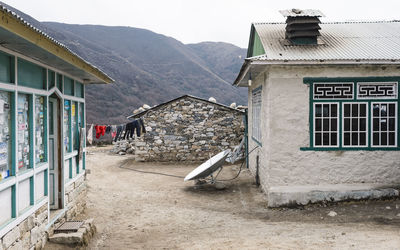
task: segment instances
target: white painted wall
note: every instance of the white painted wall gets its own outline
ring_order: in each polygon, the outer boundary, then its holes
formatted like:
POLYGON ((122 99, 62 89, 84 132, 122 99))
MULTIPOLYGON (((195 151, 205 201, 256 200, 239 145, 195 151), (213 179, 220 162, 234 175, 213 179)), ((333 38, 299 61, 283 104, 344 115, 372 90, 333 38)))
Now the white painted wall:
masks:
POLYGON ((44 183, 45 185, 44 178, 44 171, 37 174, 36 173, 35 186, 35 199, 38 200, 39 200, 44 197, 44 183))
POLYGON ((12 212, 12 193, 11 188, 7 188, 7 189, 0 191, 0 225, 9 220, 10 218, 11 220, 12 212))
POLYGON ((27 178, 26 180, 19 182, 18 196, 19 206, 19 212, 20 212, 30 206, 30 178, 27 178))

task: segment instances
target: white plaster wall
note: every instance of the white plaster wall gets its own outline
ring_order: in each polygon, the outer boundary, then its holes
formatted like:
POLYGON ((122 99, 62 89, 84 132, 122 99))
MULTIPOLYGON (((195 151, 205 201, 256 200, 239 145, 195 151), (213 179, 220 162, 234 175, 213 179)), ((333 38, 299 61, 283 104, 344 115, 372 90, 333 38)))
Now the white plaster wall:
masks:
MULTIPOLYGON (((377 76, 400 76, 400 70, 394 67, 353 67, 349 66, 337 67, 322 66, 324 67, 271 67, 266 85, 269 85, 267 97, 263 101, 263 115, 267 121, 267 126, 262 130, 270 135, 263 138, 263 149, 267 146, 267 150, 262 154, 269 154, 262 159, 266 160, 263 166, 267 169, 268 173, 263 181, 264 190, 274 186, 341 184, 369 183, 390 184, 400 183, 400 151, 301 151, 300 147, 309 147, 309 92, 308 85, 303 83, 303 77, 354 77, 377 76)), ((251 165, 255 164, 252 159, 251 165)))
POLYGON ((252 102, 251 98, 253 90, 261 85, 262 87, 262 96, 261 119, 262 141, 266 141, 269 134, 267 133, 266 129, 268 120, 266 116, 267 112, 267 91, 266 80, 268 76, 266 73, 262 73, 255 79, 254 79, 251 87, 249 87, 248 98, 248 136, 249 145, 248 149, 250 153, 250 151, 257 147, 249 156, 249 169, 254 176, 256 175, 256 159, 259 155, 259 177, 262 190, 267 193, 269 186, 267 180, 268 179, 267 158, 268 154, 266 150, 267 148, 264 142, 261 146, 252 139, 252 102))

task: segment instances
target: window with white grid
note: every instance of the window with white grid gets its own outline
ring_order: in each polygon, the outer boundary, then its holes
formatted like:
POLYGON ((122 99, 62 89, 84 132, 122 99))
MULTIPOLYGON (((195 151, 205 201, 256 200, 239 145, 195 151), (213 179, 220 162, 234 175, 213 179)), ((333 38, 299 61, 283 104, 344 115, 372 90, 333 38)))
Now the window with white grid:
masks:
POLYGON ((339 119, 338 110, 338 103, 314 103, 314 146, 319 147, 338 147, 338 117, 339 119))
POLYGON ((368 146, 367 141, 368 134, 367 129, 367 121, 368 113, 367 109, 368 105, 367 103, 356 103, 344 103, 342 108, 343 112, 343 126, 342 130, 343 146, 346 147, 363 147, 368 146))
POLYGON ((263 88, 259 87, 252 91, 252 135, 253 139, 257 141, 259 143, 261 143, 262 136, 261 129, 261 109, 262 101, 261 97, 262 89, 263 88))
POLYGON ((391 147, 396 147, 397 145, 396 141, 397 135, 397 102, 371 102, 372 116, 372 146, 374 147, 378 146, 391 147))

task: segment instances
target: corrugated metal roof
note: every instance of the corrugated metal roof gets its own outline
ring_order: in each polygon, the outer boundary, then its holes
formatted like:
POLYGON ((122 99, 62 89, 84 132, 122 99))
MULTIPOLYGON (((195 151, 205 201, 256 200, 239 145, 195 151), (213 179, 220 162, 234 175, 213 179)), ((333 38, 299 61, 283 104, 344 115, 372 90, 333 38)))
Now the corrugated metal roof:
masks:
POLYGON ((316 45, 284 45, 286 24, 282 23, 255 23, 254 27, 260 38, 265 50, 265 55, 249 58, 253 61, 257 60, 270 61, 268 60, 279 61, 294 61, 299 60, 306 61, 310 60, 314 61, 325 60, 333 61, 336 60, 341 61, 346 60, 361 61, 386 61, 400 60, 400 21, 383 21, 381 22, 346 22, 324 23, 320 24, 321 28, 321 35, 320 39, 322 44, 316 45))
POLYGON ((92 68, 99 73, 105 76, 109 81, 109 82, 113 82, 114 80, 101 70, 94 65, 87 61, 68 48, 68 47, 54 39, 44 32, 37 28, 33 26, 33 25, 26 21, 19 15, 15 12, 9 9, 8 6, 0 2, 0 9, 5 12, 8 13, 19 22, 25 26, 29 29, 30 29, 37 33, 37 34, 42 36, 61 48, 69 53, 77 59, 82 61, 90 67, 92 68))

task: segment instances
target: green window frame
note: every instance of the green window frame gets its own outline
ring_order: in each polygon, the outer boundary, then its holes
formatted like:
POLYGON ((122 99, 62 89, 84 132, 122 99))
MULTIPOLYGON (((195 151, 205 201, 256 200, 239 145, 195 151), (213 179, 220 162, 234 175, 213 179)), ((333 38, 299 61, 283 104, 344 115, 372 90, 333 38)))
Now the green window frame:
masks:
POLYGON ((304 78, 303 82, 309 85, 309 118, 310 146, 301 148, 301 150, 330 151, 339 150, 400 150, 400 127, 399 116, 400 94, 399 87, 400 77, 351 77, 347 78, 304 78))

